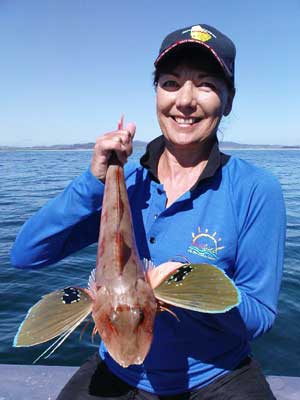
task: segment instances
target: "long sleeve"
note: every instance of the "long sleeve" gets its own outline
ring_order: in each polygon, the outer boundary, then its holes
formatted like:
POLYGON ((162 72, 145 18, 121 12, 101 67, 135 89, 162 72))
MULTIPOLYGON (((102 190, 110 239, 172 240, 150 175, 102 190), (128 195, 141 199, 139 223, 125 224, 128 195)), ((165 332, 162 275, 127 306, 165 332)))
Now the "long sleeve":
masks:
POLYGON ((72 181, 62 193, 50 201, 26 222, 20 231, 11 250, 11 262, 13 266, 20 268, 36 268, 52 264, 73 253, 97 241, 99 230, 100 212, 104 191, 104 185, 93 176, 89 169, 77 178, 72 181))
POLYGON ((239 205, 240 209, 240 224, 238 246, 234 276, 234 280, 241 293, 241 302, 238 309, 244 323, 250 340, 259 336, 271 328, 274 322, 277 310, 277 304, 282 275, 283 266, 286 220, 285 222, 285 207, 280 186, 276 179, 268 174, 262 174, 254 185, 248 182, 240 193, 239 205))

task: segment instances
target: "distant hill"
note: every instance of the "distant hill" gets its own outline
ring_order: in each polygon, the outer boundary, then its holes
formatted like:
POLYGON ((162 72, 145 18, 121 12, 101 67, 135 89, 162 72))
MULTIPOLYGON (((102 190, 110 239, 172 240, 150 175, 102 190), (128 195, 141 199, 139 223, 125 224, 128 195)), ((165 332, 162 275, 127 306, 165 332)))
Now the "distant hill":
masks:
MULTIPOLYGON (((0 146, 0 151, 18 151, 25 150, 23 151, 29 150, 27 151, 34 150, 92 150, 94 147, 95 143, 91 142, 87 143, 65 144, 58 145, 40 146, 0 146)), ((139 141, 134 141, 134 147, 139 148, 139 147, 143 147, 144 148, 147 144, 147 142, 139 141)))
MULTIPOLYGON (((74 144, 64 144, 60 145, 40 146, 29 146, 0 146, 0 151, 15 151, 46 150, 92 150, 94 147, 94 143, 78 143, 74 144)), ((263 145, 249 144, 245 144, 227 141, 223 141, 225 142, 220 142, 220 147, 223 149, 300 149, 300 145, 293 146, 279 145, 269 145, 265 144, 263 145)), ((145 148, 147 144, 147 142, 136 140, 134 143, 134 149, 145 148)))
POLYGON ((300 145, 291 146, 283 145, 278 145, 258 144, 245 144, 227 141, 223 141, 225 142, 220 142, 220 147, 226 149, 226 148, 237 149, 300 149, 300 145))

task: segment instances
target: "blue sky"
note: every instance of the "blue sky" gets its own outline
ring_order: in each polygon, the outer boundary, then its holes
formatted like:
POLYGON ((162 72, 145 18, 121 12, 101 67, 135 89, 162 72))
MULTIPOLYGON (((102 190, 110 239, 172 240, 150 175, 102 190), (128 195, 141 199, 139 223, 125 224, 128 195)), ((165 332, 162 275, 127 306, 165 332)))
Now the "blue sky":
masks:
POLYGON ((232 38, 237 47, 236 76, 237 92, 232 113, 222 121, 220 139, 243 143, 300 145, 299 115, 300 111, 300 0, 254 0, 246 2, 240 0, 188 1, 152 0, 112 1, 86 0, 0 0, 0 145, 18 145, 22 146, 93 142, 102 133, 115 129, 120 115, 124 113, 127 121, 134 121, 137 125, 136 139, 148 141, 160 134, 155 113, 155 93, 152 86, 153 63, 162 40, 170 31, 191 25, 205 23, 216 27, 232 38))

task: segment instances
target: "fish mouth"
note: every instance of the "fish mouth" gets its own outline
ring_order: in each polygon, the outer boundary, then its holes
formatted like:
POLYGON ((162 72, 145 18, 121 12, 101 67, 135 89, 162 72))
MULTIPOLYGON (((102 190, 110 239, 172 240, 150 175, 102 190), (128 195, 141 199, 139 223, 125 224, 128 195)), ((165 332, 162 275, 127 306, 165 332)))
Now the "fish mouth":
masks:
POLYGON ((119 351, 114 348, 108 348, 108 350, 113 359, 120 365, 124 368, 126 368, 130 366, 131 365, 139 365, 143 363, 146 356, 148 352, 148 348, 147 348, 142 351, 140 350, 137 355, 136 347, 131 350, 133 351, 128 351, 128 348, 124 353, 124 350, 119 351))
POLYGON ((138 357, 140 356, 128 359, 127 358, 121 359, 119 359, 118 363, 124 368, 126 368, 130 366, 131 365, 141 365, 143 362, 145 357, 138 357))

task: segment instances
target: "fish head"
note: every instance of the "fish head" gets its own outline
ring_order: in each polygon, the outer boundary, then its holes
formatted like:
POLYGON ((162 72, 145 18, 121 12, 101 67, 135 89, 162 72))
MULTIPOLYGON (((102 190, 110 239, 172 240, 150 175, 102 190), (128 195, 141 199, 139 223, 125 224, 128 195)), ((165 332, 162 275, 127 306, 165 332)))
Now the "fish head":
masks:
POLYGON ((105 302, 102 307, 98 309, 98 312, 94 312, 93 315, 97 329, 111 357, 120 365, 125 368, 133 364, 142 364, 150 349, 153 337, 153 331, 154 321, 157 309, 156 301, 151 288, 139 294, 141 295, 133 300, 132 291, 129 299, 124 296, 119 296, 117 304, 114 300, 105 302))

